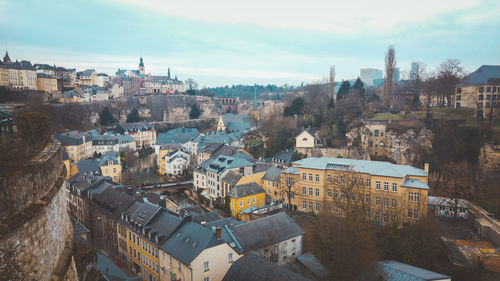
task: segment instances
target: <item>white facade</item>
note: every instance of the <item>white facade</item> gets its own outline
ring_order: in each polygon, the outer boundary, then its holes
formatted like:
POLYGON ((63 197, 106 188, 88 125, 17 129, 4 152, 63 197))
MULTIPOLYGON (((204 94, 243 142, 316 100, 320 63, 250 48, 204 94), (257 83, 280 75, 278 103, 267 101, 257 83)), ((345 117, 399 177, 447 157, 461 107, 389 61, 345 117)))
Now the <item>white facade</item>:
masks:
POLYGON ((193 175, 193 183, 195 190, 204 189, 208 188, 207 187, 207 185, 206 172, 201 172, 197 170, 194 170, 193 175))
POLYGON ((260 249, 253 252, 257 255, 265 259, 278 264, 281 265, 294 261, 297 256, 302 254, 302 239, 303 235, 299 235, 289 239, 275 244, 265 248, 260 249))
POLYGON ((109 76, 105 75, 102 75, 100 74, 95 77, 95 85, 99 86, 100 87, 107 87, 110 81, 110 80, 109 76))
POLYGON ((316 140, 314 136, 310 133, 308 131, 304 130, 296 137, 296 148, 314 148, 316 144, 316 140))
POLYGON ((182 151, 178 151, 170 155, 165 155, 165 172, 166 174, 177 175, 182 174, 188 167, 191 161, 191 156, 187 153, 182 151))

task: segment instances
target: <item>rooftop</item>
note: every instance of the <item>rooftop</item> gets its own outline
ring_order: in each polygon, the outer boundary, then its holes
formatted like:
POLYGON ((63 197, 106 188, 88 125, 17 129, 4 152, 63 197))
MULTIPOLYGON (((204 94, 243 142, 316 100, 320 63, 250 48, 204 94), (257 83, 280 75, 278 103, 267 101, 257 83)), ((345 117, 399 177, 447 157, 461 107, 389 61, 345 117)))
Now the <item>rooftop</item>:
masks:
POLYGON ((228 196, 234 198, 240 198, 257 194, 264 193, 265 193, 265 190, 260 187, 257 183, 253 182, 245 184, 243 184, 235 186, 229 193, 228 196))
POLYGON ((379 276, 383 276, 383 280, 392 281, 400 280, 415 281, 445 280, 451 280, 451 277, 406 264, 395 261, 389 260, 384 261, 380 261, 374 262, 370 268, 355 279, 357 281, 376 281, 381 280, 379 276))
POLYGON ((500 65, 483 65, 475 71, 471 73, 462 81, 457 84, 457 86, 466 86, 483 85, 487 84, 500 85, 500 65))

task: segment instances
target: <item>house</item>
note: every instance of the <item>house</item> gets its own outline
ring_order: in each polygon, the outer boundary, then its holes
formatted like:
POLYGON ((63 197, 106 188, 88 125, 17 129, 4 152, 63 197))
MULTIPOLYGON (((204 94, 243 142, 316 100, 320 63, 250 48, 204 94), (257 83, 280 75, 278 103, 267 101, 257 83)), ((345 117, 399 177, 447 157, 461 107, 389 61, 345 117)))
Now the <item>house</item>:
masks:
MULTIPOLYGON (((191 162, 191 155, 184 151, 180 150, 176 150, 166 154, 160 163, 163 162, 164 170, 164 175, 179 175, 183 173, 189 166, 191 162)), ((160 174, 161 172, 161 165, 160 166, 160 174)))
POLYGON ((471 73, 462 81, 456 85, 454 97, 454 107, 458 108, 473 109, 477 118, 494 118, 498 117, 500 105, 500 65, 483 65, 475 71, 471 73))
POLYGON ((293 162, 292 167, 281 172, 281 185, 286 186, 291 182, 291 189, 294 195, 291 200, 292 208, 305 212, 319 212, 323 210, 335 215, 344 216, 349 203, 355 203, 357 208, 365 208, 366 218, 373 221, 377 224, 402 223, 411 223, 417 221, 427 213, 427 198, 429 190, 428 181, 428 164, 425 164, 424 170, 411 166, 393 164, 389 162, 323 157, 319 158, 312 157, 293 162))
POLYGON ((250 131, 252 127, 250 123, 250 120, 248 114, 224 114, 219 117, 219 118, 217 126, 217 131, 224 131, 226 130, 231 132, 235 132, 237 131, 242 132, 246 132, 250 131))
POLYGON ((366 270, 356 277, 355 281, 387 281, 406 280, 437 281, 452 281, 451 277, 406 264, 390 260, 380 261, 375 262, 366 270))
POLYGON ((117 137, 113 135, 105 135, 93 134, 92 137, 92 143, 93 153, 100 154, 108 152, 106 151, 111 151, 118 152, 120 151, 119 142, 117 137))
POLYGON ((96 69, 89 69, 79 72, 76 73, 76 84, 80 86, 91 86, 95 85, 97 73, 95 70, 96 69))
POLYGON ((184 144, 185 148, 193 155, 197 155, 203 149, 207 146, 212 143, 221 143, 237 147, 242 147, 243 145, 242 140, 246 134, 243 132, 232 132, 228 133, 225 131, 213 131, 211 132, 203 133, 193 140, 188 142, 184 144))
POLYGON ((137 149, 140 149, 153 146, 156 141, 156 132, 155 127, 145 122, 136 122, 134 123, 121 123, 117 125, 115 131, 120 134, 129 135, 135 140, 137 149))
POLYGON ((185 128, 184 126, 180 128, 172 129, 165 133, 158 133, 156 141, 155 148, 165 144, 175 144, 182 145, 191 141, 197 138, 201 134, 197 128, 185 128))
POLYGON ((60 142, 62 147, 67 151, 70 160, 76 162, 91 157, 93 153, 92 146, 92 136, 89 134, 76 131, 71 131, 61 134, 55 134, 54 137, 56 139, 60 142))
POLYGON ((284 198, 282 193, 281 195, 281 171, 283 170, 275 166, 273 166, 267 170, 262 178, 260 183, 261 187, 265 190, 268 196, 274 200, 272 201, 279 201, 284 198))
POLYGON ((299 152, 308 156, 312 155, 312 150, 317 147, 322 145, 321 144, 321 140, 319 136, 319 132, 314 133, 312 132, 308 129, 304 129, 300 134, 295 137, 295 150, 299 152))
POLYGON ((111 151, 107 151, 101 158, 80 160, 75 164, 77 168, 79 173, 82 173, 94 175, 101 175, 106 177, 110 177, 113 181, 117 182, 121 182, 121 175, 122 169, 119 156, 115 153, 111 151))
POLYGON ((50 75, 42 73, 38 73, 37 76, 37 90, 42 91, 48 92, 49 93, 53 93, 58 91, 58 86, 57 79, 54 77, 50 75))
POLYGON ((208 188, 207 185, 207 168, 212 161, 214 161, 214 159, 209 159, 205 161, 204 161, 194 168, 193 173, 193 182, 194 188, 196 191, 205 190, 208 188))
POLYGON ((243 153, 247 155, 249 157, 244 157, 249 160, 253 158, 248 152, 242 148, 241 148, 234 146, 227 145, 223 143, 219 143, 215 142, 209 144, 198 152, 198 163, 200 163, 210 158, 215 158, 219 156, 219 155, 232 156, 238 151, 243 153))
POLYGON ((268 162, 273 163, 279 165, 290 166, 292 159, 294 151, 294 148, 292 147, 285 151, 279 152, 275 155, 267 160, 268 162))
POLYGON ((222 280, 225 281, 269 281, 273 280, 300 281, 312 281, 286 268, 270 262, 263 258, 253 254, 247 254, 239 259, 238 261, 234 262, 227 272, 222 280))
POLYGON ((231 216, 239 218, 246 220, 249 220, 243 215, 243 210, 254 207, 255 208, 261 207, 266 205, 266 194, 264 190, 255 182, 245 184, 237 185, 226 195, 229 197, 230 202, 231 216))
POLYGON ((469 213, 469 209, 467 200, 463 199, 459 199, 455 200, 451 198, 436 196, 428 196, 428 208, 429 212, 437 216, 450 217, 450 218, 455 216, 455 207, 457 210, 457 217, 467 219, 469 213))
POLYGON ((248 175, 252 173, 253 169, 254 163, 242 158, 238 158, 229 156, 220 155, 220 156, 211 161, 206 170, 207 186, 206 195, 211 198, 225 197, 225 195, 222 189, 222 179, 227 172, 231 170, 236 171, 244 175, 248 175))
POLYGON ((305 232, 284 212, 279 213, 243 224, 235 226, 232 232, 234 236, 241 246, 245 254, 252 253, 257 255, 271 262, 279 264, 285 264, 294 260, 296 256, 302 254, 302 239, 305 232))

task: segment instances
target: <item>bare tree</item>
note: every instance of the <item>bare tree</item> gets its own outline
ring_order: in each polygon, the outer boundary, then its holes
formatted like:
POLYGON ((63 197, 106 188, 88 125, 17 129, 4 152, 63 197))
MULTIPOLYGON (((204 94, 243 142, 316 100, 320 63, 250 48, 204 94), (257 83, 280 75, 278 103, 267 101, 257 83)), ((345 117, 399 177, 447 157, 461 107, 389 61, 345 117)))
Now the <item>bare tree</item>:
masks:
POLYGON ((287 199, 288 203, 288 209, 290 210, 294 209, 292 207, 291 201, 294 197, 296 193, 297 195, 295 188, 295 184, 299 176, 299 171, 298 173, 297 168, 292 167, 287 169, 281 173, 281 178, 282 176, 281 182, 285 184, 283 185, 282 183, 279 193, 282 199, 287 199))
POLYGON ((458 213, 458 209, 464 199, 468 199, 473 193, 472 186, 472 177, 471 170, 467 162, 464 161, 459 163, 452 162, 444 165, 443 168, 443 174, 442 183, 438 192, 441 195, 445 197, 444 202, 440 202, 449 207, 453 212, 456 220, 458 213))
POLYGON ((395 49, 393 45, 389 45, 385 58, 385 73, 386 75, 384 83, 384 102, 386 107, 389 108, 392 106, 393 86, 393 78, 396 66, 396 54, 395 49))
POLYGON ((330 67, 330 76, 329 83, 331 98, 335 102, 336 102, 335 89, 335 66, 333 65, 331 66, 330 67))
POLYGON ((193 92, 193 91, 197 90, 198 86, 199 86, 197 82, 194 79, 190 78, 186 80, 186 84, 189 92, 193 92))
POLYGON ((447 107, 452 107, 454 103, 452 99, 453 93, 454 95, 455 88, 459 81, 463 79, 465 75, 464 70, 459 59, 447 59, 438 66, 438 84, 439 90, 442 96, 442 104, 446 98, 447 107))

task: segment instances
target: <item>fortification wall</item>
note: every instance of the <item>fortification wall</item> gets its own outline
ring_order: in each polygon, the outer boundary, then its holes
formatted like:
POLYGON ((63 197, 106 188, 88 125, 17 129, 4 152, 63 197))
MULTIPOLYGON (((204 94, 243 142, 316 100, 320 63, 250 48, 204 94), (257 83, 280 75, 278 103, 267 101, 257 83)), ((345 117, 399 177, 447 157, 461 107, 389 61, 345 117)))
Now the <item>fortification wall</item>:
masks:
MULTIPOLYGON (((54 140, 34 161, 14 174, 10 178, 2 180, 2 184, 9 182, 9 192, 2 192, 1 201, 12 200, 9 204, 13 209, 3 215, 0 221, 0 252, 3 252, 6 262, 10 268, 15 268, 15 272, 24 280, 62 280, 67 276, 76 276, 76 270, 72 263, 73 228, 67 212, 67 197, 65 185, 66 170, 61 160, 60 144, 54 140)), ((6 191, 4 186, 2 191, 6 191)))

